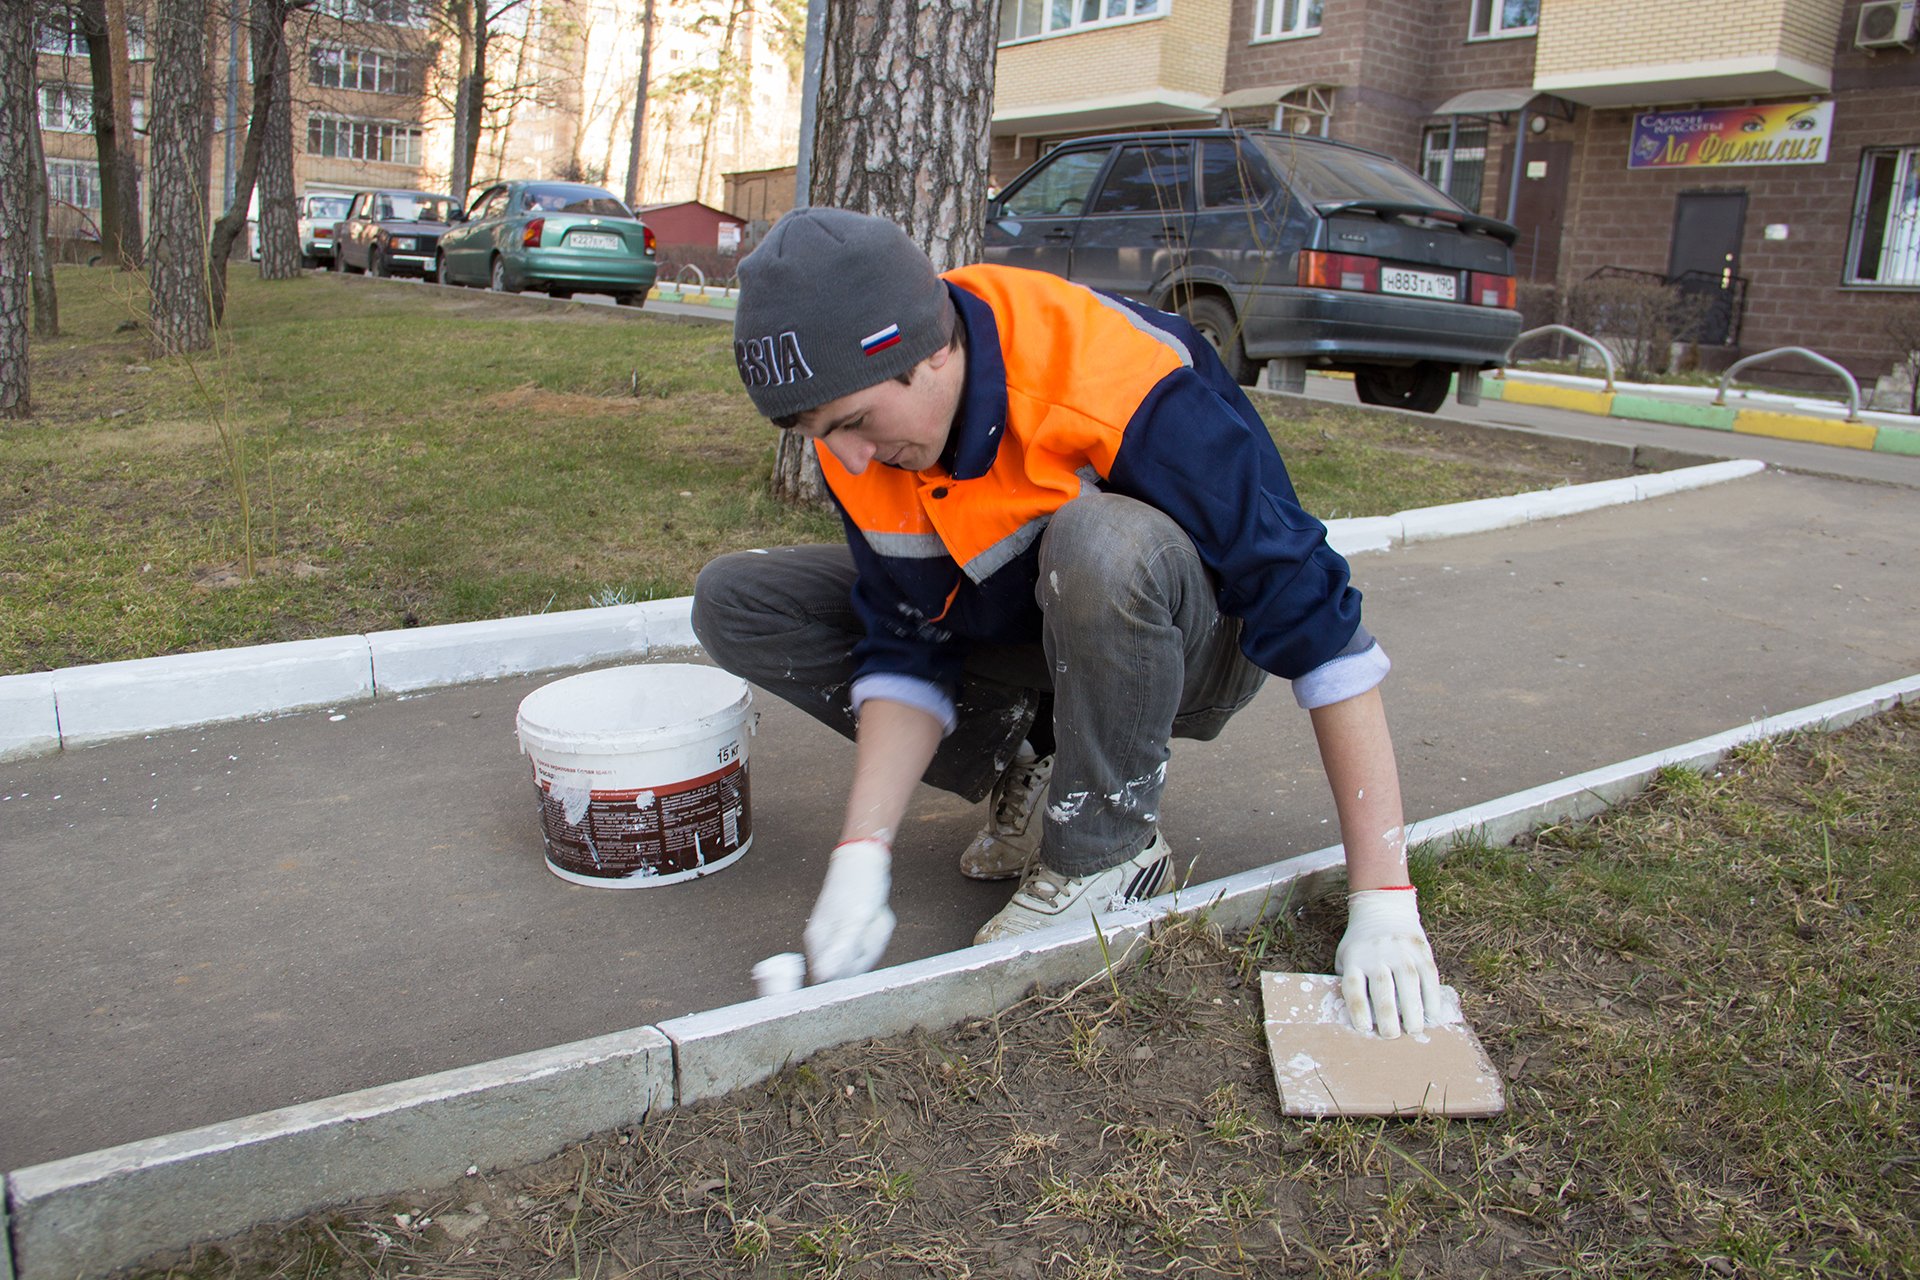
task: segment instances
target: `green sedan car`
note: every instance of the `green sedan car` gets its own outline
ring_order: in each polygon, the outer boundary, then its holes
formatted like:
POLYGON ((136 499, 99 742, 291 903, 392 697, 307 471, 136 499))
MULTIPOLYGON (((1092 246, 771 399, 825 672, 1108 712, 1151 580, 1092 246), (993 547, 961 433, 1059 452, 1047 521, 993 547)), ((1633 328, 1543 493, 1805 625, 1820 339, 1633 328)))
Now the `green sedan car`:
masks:
POLYGON ((486 287, 498 292, 542 291, 557 299, 570 298, 576 292, 612 294, 622 305, 641 306, 657 275, 655 235, 619 199, 601 188, 574 183, 515 181, 489 187, 439 240, 437 265, 439 282, 486 287))

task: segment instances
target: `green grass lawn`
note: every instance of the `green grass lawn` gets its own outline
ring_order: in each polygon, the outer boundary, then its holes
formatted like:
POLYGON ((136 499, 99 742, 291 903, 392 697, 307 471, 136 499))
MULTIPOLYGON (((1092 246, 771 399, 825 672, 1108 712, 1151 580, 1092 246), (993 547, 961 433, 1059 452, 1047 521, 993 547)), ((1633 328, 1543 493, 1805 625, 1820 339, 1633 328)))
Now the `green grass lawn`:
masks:
MULTIPOLYGON (((686 593, 702 563, 733 548, 839 538, 836 518, 773 503, 764 486, 776 438, 737 385, 726 327, 589 306, 549 309, 486 295, 317 276, 267 283, 237 265, 219 349, 193 361, 152 358, 133 321, 143 307, 137 276, 66 265, 57 272, 64 335, 32 342, 34 419, 0 425, 0 674, 233 645, 522 614, 686 593), (249 521, 224 439, 240 454, 249 521), (248 522, 257 572, 244 577, 248 522)), ((1449 457, 1440 439, 1387 414, 1281 408, 1271 420, 1306 505, 1326 517, 1376 514, 1592 477, 1534 460, 1449 457)))

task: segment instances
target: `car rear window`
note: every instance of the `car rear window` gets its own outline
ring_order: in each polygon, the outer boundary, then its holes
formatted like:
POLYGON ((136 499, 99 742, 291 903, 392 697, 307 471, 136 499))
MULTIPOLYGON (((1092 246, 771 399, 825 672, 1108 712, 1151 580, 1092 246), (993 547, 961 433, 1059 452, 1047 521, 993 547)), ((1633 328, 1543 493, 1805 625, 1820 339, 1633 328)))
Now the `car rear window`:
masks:
POLYGON ((530 188, 525 194, 522 203, 524 208, 614 218, 630 218, 634 216, 619 199, 606 192, 595 193, 577 188, 567 189, 530 188))
POLYGON ((1410 170, 1389 159, 1360 152, 1299 141, 1283 136, 1262 136, 1255 139, 1282 180, 1309 204, 1354 200, 1378 200, 1457 210, 1463 207, 1410 170))
POLYGON ((338 219, 345 218, 349 204, 349 199, 345 197, 336 198, 311 198, 309 216, 316 218, 329 218, 338 219))
POLYGON ((453 205, 447 198, 413 196, 401 193, 382 193, 376 200, 376 215, 381 220, 434 222, 446 223, 453 205))

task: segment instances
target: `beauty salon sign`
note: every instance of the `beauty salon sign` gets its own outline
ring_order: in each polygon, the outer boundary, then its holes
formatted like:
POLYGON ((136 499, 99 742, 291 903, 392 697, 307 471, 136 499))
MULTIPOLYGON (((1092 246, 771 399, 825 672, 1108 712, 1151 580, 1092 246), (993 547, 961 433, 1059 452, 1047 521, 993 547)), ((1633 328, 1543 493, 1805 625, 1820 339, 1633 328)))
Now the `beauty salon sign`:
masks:
POLYGON ((1629 168, 1716 167, 1823 163, 1827 158, 1833 119, 1833 103, 1796 103, 1641 114, 1635 117, 1629 168))

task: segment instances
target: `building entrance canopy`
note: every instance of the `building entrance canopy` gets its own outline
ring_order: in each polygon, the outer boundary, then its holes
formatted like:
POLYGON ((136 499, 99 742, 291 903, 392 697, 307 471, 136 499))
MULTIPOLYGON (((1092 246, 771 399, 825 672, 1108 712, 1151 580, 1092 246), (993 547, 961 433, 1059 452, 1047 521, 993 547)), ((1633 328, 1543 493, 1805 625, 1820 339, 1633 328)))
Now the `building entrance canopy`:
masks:
POLYGON ((1530 87, 1513 87, 1469 90, 1448 100, 1433 112, 1434 116, 1469 117, 1479 119, 1502 118, 1521 110, 1533 114, 1572 122, 1574 109, 1573 104, 1530 87))
POLYGON ((1209 107, 1219 113, 1222 125, 1253 122, 1240 117, 1259 114, 1273 129, 1328 134, 1336 86, 1316 81, 1238 89, 1213 100, 1209 107))

